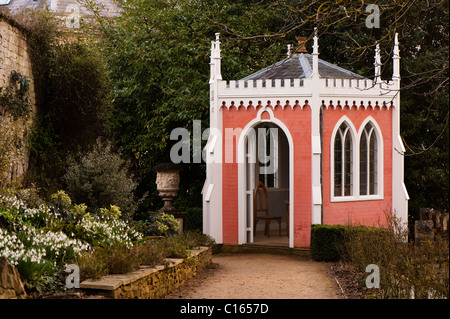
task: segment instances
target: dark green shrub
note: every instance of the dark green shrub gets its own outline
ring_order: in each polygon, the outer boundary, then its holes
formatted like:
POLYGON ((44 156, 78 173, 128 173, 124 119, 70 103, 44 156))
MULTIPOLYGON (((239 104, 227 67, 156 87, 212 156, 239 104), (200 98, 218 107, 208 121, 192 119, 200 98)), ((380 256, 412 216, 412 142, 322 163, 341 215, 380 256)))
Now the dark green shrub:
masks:
POLYGON ((198 231, 202 232, 203 228, 203 217, 202 208, 200 207, 192 207, 186 209, 187 214, 184 218, 183 229, 186 231, 198 231))
POLYGON ((131 219, 138 206, 138 203, 134 195, 134 191, 137 185, 129 175, 127 163, 118 154, 113 151, 110 143, 104 143, 98 140, 91 151, 79 155, 79 160, 71 160, 63 179, 67 186, 67 192, 75 202, 85 203, 92 212, 98 213, 101 208, 113 205, 118 206, 122 214, 125 219, 131 219))
POLYGON ((140 227, 141 227, 140 231, 146 236, 163 236, 167 237, 177 235, 179 227, 179 222, 175 219, 173 215, 164 213, 162 214, 149 214, 146 220, 140 221, 140 227))
MULTIPOLYGON (((93 145, 98 137, 106 135, 106 127, 111 101, 111 88, 109 79, 108 70, 99 51, 92 48, 92 43, 83 32, 66 32, 63 21, 47 10, 31 10, 27 9, 15 14, 12 17, 26 34, 29 54, 32 63, 33 85, 36 101, 36 112, 33 119, 33 127, 28 137, 30 152, 30 165, 25 182, 37 184, 45 197, 61 188, 60 179, 65 171, 67 157, 79 149, 86 150, 89 146, 93 145)), ((27 79, 15 76, 20 86, 18 97, 23 97, 27 87, 27 79)), ((17 106, 21 99, 15 98, 17 106)), ((22 105, 17 111, 25 109, 22 105)))
POLYGON ((336 261, 340 259, 340 254, 338 248, 344 242, 345 238, 345 231, 346 227, 341 225, 312 225, 311 232, 311 242, 310 249, 312 258, 316 260, 323 261, 336 261))
MULTIPOLYGON (((323 261, 337 261, 343 259, 347 259, 353 252, 349 251, 349 247, 347 244, 350 240, 353 242, 358 242, 358 239, 365 238, 367 241, 376 242, 385 236, 386 232, 386 229, 376 227, 360 226, 328 225, 319 225, 312 225, 311 234, 311 254, 313 259, 323 261)), ((375 249, 371 246, 363 248, 366 249, 375 249)))
POLYGON ((359 271, 365 271, 366 266, 370 264, 379 263, 380 259, 390 259, 391 257, 392 249, 387 249, 388 246, 393 247, 399 245, 401 241, 400 238, 395 238, 391 236, 386 228, 382 228, 361 226, 347 226, 345 232, 345 239, 338 248, 342 260, 351 262, 359 271))
POLYGON ((50 203, 50 209, 56 213, 57 213, 59 217, 62 221, 71 223, 73 219, 73 213, 71 210, 72 206, 72 202, 71 199, 64 191, 60 190, 50 196, 49 205, 50 203))

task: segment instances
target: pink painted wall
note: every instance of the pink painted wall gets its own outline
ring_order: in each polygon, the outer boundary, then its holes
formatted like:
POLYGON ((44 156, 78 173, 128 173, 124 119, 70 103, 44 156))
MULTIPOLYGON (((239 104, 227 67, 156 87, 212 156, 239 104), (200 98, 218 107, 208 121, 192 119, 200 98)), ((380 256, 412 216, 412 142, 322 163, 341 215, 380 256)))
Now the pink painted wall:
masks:
MULTIPOLYGON (((323 118, 323 224, 358 224, 371 226, 386 225, 384 211, 389 209, 392 205, 392 109, 383 108, 367 109, 361 108, 343 109, 339 108, 324 109, 323 118), (368 116, 374 118, 380 128, 383 137, 384 175, 384 197, 380 200, 371 200, 348 202, 331 202, 330 191, 330 146, 332 133, 337 123, 344 115, 348 117, 358 132, 368 116)), ((299 107, 283 109, 277 106, 274 111, 274 116, 286 125, 293 140, 294 146, 294 222, 294 247, 309 247, 312 218, 311 153, 311 108, 307 105, 303 109, 299 107)), ((222 108, 223 116, 223 215, 223 244, 238 244, 238 180, 237 145, 241 130, 235 130, 236 134, 232 142, 226 140, 226 129, 244 128, 248 123, 256 118, 259 108, 248 107, 248 109, 231 107, 230 109, 222 108), (225 158, 233 153, 233 163, 226 163, 225 158)), ((262 119, 268 118, 267 114, 263 114, 262 119)))
MULTIPOLYGON (((323 113, 323 224, 357 224, 369 226, 373 226, 386 225, 386 221, 384 211, 389 210, 392 204, 392 109, 382 108, 369 109, 359 108, 361 109, 352 108, 351 110, 347 107, 343 109, 339 108, 334 109, 332 108, 325 109, 323 113), (331 165, 330 146, 332 133, 337 123, 344 115, 351 121, 358 133, 364 127, 360 127, 365 119, 370 116, 376 121, 380 128, 383 137, 384 171, 384 198, 381 200, 373 200, 346 202, 331 202, 330 175, 330 163, 331 165)), ((354 192, 359 190, 355 187, 354 192)))

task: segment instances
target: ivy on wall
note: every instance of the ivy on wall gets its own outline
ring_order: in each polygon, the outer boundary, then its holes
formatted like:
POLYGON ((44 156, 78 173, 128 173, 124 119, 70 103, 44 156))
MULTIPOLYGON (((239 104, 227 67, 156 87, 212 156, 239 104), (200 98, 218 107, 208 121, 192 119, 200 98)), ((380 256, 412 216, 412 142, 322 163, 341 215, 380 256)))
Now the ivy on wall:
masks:
MULTIPOLYGON (((91 49, 90 44, 81 34, 69 34, 61 28, 61 21, 53 16, 51 12, 45 11, 27 10, 12 17, 17 25, 26 31, 29 56, 31 60, 36 101, 36 112, 33 116, 33 127, 28 137, 30 153, 30 164, 26 177, 24 186, 34 185, 50 194, 63 186, 61 180, 67 166, 67 160, 71 155, 87 149, 96 142, 97 138, 105 136, 104 125, 107 118, 107 109, 110 99, 107 73, 98 52, 91 49)), ((29 84, 28 78, 20 77, 17 86, 19 95, 26 89, 29 84)), ((25 108, 18 103, 11 103, 11 109, 19 112, 25 108)))
POLYGON ((15 120, 22 116, 29 116, 31 109, 31 105, 29 101, 28 95, 30 87, 30 81, 26 75, 23 75, 16 71, 12 71, 10 75, 10 82, 8 88, 0 87, 0 107, 1 115, 4 116, 6 112, 10 114, 15 120))
POLYGON ((3 186, 13 179, 13 167, 23 161, 24 155, 24 135, 26 131, 26 123, 30 115, 32 107, 29 101, 29 97, 30 81, 27 76, 23 75, 16 71, 12 71, 9 78, 9 85, 6 87, 0 87, 0 126, 1 130, 0 139, 0 186, 3 186))

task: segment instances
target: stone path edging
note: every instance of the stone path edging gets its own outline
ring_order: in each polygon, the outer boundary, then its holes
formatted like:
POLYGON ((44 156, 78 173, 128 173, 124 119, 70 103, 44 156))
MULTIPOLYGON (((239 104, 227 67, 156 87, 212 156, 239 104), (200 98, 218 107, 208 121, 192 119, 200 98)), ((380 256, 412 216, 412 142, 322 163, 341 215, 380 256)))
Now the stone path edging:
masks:
POLYGON ((80 283, 80 288, 93 293, 102 295, 107 298, 120 299, 132 299, 136 298, 143 299, 153 299, 160 298, 182 285, 186 280, 196 275, 196 273, 210 263, 211 263, 212 251, 210 247, 200 247, 197 249, 192 249, 190 257, 183 259, 167 258, 168 265, 160 265, 153 267, 142 267, 138 270, 127 274, 120 274, 108 275, 97 280, 89 279, 80 283))

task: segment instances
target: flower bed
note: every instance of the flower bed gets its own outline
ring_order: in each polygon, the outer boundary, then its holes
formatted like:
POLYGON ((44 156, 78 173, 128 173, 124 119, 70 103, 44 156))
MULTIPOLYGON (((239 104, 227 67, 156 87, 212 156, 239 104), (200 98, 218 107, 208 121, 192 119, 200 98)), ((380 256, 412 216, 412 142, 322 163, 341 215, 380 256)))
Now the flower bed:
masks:
POLYGON ((120 218, 120 210, 113 205, 108 209, 102 209, 94 214, 87 212, 84 204, 74 205, 65 193, 61 191, 52 196, 52 202, 48 204, 29 205, 11 192, 0 192, 0 256, 5 256, 8 262, 16 267, 22 277, 27 293, 37 294, 36 298, 44 293, 61 291, 66 289, 65 281, 67 274, 65 270, 67 264, 77 264, 80 268, 81 279, 95 279, 106 275, 133 272, 143 266, 152 267, 167 258, 187 258, 194 247, 212 245, 211 239, 200 233, 185 233, 175 236, 145 236, 143 231, 152 225, 145 223, 141 223, 145 228, 137 228, 127 221, 120 218))
POLYGON ((206 266, 211 263, 212 251, 210 247, 200 247, 197 249, 192 249, 190 256, 184 259, 180 259, 168 258, 165 265, 158 265, 154 267, 142 266, 138 270, 125 274, 108 275, 97 280, 89 279, 80 283, 80 288, 92 294, 98 294, 110 299, 158 299, 171 292, 175 289, 183 284, 188 279, 194 276, 202 269, 206 266))

